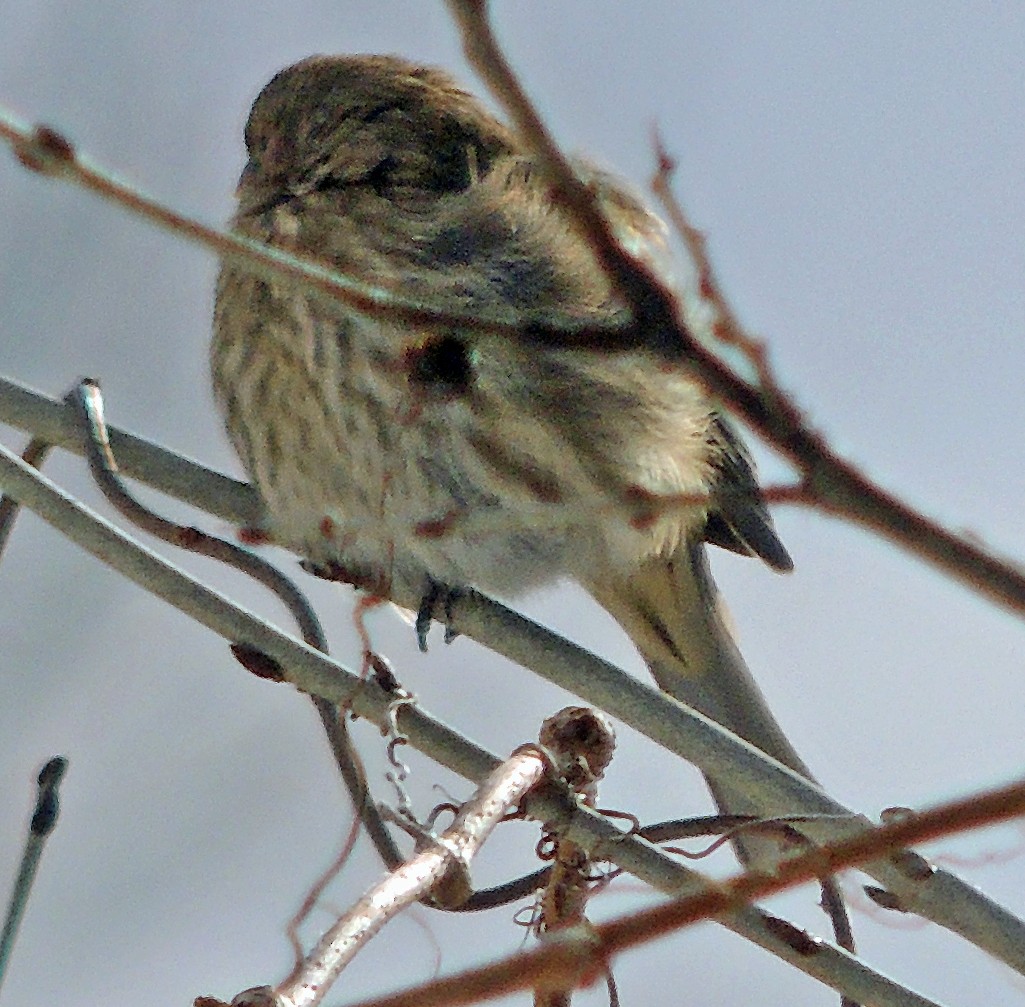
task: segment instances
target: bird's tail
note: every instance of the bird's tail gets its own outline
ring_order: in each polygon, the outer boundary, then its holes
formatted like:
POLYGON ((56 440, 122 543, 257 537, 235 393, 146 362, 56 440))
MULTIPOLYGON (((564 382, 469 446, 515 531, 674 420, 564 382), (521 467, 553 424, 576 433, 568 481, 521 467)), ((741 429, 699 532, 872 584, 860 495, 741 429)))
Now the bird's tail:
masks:
MULTIPOLYGON (((669 695, 693 707, 809 779, 811 775, 771 713, 728 628, 702 544, 681 547, 672 557, 654 556, 629 574, 613 574, 586 586, 604 608, 623 626, 647 663, 659 687, 669 695)), ((759 807, 724 776, 705 777, 722 813, 765 815, 784 813, 792 809, 759 807)), ((744 863, 767 866, 767 860, 778 860, 779 846, 751 835, 734 843, 744 863)))

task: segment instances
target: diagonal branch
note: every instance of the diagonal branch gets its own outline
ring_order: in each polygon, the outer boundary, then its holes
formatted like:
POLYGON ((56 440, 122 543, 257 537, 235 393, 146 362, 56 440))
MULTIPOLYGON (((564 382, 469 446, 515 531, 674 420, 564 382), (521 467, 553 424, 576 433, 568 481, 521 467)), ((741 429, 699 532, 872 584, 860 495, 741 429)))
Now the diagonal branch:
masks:
MULTIPOLYGON (((704 770, 727 772, 765 803, 826 816, 793 825, 818 840, 844 835, 866 823, 814 786, 706 718, 514 612, 472 591, 457 601, 453 613, 456 628, 602 708, 704 770)), ((0 447, 0 487, 95 556, 229 640, 247 643, 278 661, 290 683, 338 704, 351 703, 354 713, 383 724, 391 696, 320 653, 288 637, 154 554, 69 497, 13 454, 0 447)), ((912 857, 910 875, 906 863, 885 860, 865 868, 899 899, 903 907, 954 931, 1019 971, 1025 972, 1025 924, 956 877, 912 857)), ((623 836, 612 824, 584 807, 565 807, 548 797, 529 807, 531 816, 558 824, 560 833, 588 850, 593 858, 611 860, 663 892, 679 895, 704 887, 702 876, 685 869, 642 840, 623 836)), ((857 990, 866 966, 828 944, 829 955, 802 956, 775 932, 758 909, 751 908, 723 919, 726 925, 817 978, 845 991, 857 990)), ((403 706, 400 729, 418 749, 469 780, 480 780, 497 764, 495 757, 415 707, 403 706)), ((111 444, 131 443, 145 455, 144 442, 111 431, 111 444)), ((183 485, 193 485, 203 474, 192 462, 179 461, 191 470, 183 485)), ((874 996, 879 1003, 895 1002, 877 990, 874 996)), ((245 500, 247 488, 235 483, 239 499, 245 500)))
MULTIPOLYGON (((305 643, 327 655, 328 643, 320 622, 306 597, 275 565, 236 544, 169 520, 139 503, 124 486, 110 443, 99 384, 91 379, 84 379, 64 398, 80 413, 80 426, 85 432, 86 459, 93 476, 108 502, 138 528, 165 542, 220 561, 248 575, 272 592, 283 604, 295 621, 305 643)), ((387 868, 392 868, 402 861, 402 857, 369 791, 364 767, 350 739, 344 711, 318 696, 311 696, 312 700, 353 806, 356 818, 366 831, 387 868)))
POLYGON ((209 227, 150 198, 98 168, 76 152, 69 140, 47 126, 29 127, 0 108, 0 138, 7 140, 24 166, 40 173, 71 181, 126 208, 130 212, 268 278, 303 284, 313 294, 344 302, 351 309, 376 317, 385 316, 423 325, 471 325, 566 347, 596 348, 608 352, 646 347, 659 350, 673 360, 685 360, 697 379, 780 454, 794 463, 802 474, 802 502, 814 502, 831 514, 863 525, 1020 616, 1025 616, 1025 572, 925 517, 835 453, 787 397, 743 379, 681 321, 675 299, 645 265, 625 254, 586 191, 554 145, 518 84, 503 57, 482 15, 484 5, 474 0, 450 0, 467 35, 467 51, 477 65, 490 60, 504 71, 485 78, 539 151, 566 203, 585 220, 582 226, 630 305, 633 323, 614 327, 547 325, 532 319, 527 333, 521 318, 505 312, 465 315, 431 307, 367 285, 274 248, 209 227), (538 126, 531 129, 527 110, 538 126))
MULTIPOLYGON (((361 682, 357 675, 313 649, 285 635, 153 553, 63 493, 53 483, 0 446, 0 488, 99 559, 230 641, 244 641, 277 661, 291 684, 338 704, 348 704, 355 713, 378 724, 385 723, 392 697, 374 683, 361 682)), ((707 883, 701 875, 678 864, 644 840, 624 835, 602 815, 544 792, 529 801, 526 812, 558 829, 562 836, 588 850, 595 859, 609 859, 666 894, 680 895, 703 890, 707 883)), ((867 981, 873 990, 872 1000, 884 1005, 913 1003, 915 1007, 928 1007, 928 1001, 903 999, 904 988, 877 973, 849 954, 823 941, 820 954, 811 959, 785 939, 761 909, 749 906, 722 917, 726 926, 812 976, 844 992, 864 989, 867 981)), ((498 763, 497 758, 411 704, 402 706, 400 727, 411 743, 440 763, 471 780, 482 780, 498 763)), ((702 719, 637 682, 654 704, 656 720, 660 703, 691 717, 702 719)), ((560 639, 537 626, 541 651, 547 651, 560 639)), ((502 608, 477 595, 468 609, 471 624, 475 607, 502 608)), ((727 747, 745 744, 709 722, 708 727, 721 735, 727 747)), ((611 667, 579 650, 583 667, 611 667)), ((753 758, 771 764, 752 748, 753 758)), ((1005 932, 997 921, 991 925, 999 934, 1005 932)), ((560 642, 572 654, 572 645, 560 642)))
MULTIPOLYGON (((612 954, 677 929, 713 917, 739 903, 776 894, 792 886, 874 858, 895 846, 931 839, 1025 814, 1025 782, 1019 781, 1011 785, 950 803, 894 823, 874 828, 783 862, 772 875, 746 872, 701 893, 597 925, 591 933, 549 943, 532 952, 509 957, 491 965, 423 984, 409 991, 364 1002, 353 1007, 452 1007, 502 995, 534 985, 540 975, 550 984, 583 985, 605 969, 612 954)), ((924 1002, 917 995, 907 991, 906 1004, 924 1002)), ((809 956, 818 952, 811 942, 804 947, 809 956)), ((858 997, 873 1003, 868 992, 858 997)))
MULTIPOLYGON (((485 0, 447 0, 462 33, 464 49, 471 64, 509 114, 527 144, 541 159, 557 192, 578 219, 580 227, 626 299, 636 327, 666 329, 637 340, 638 345, 659 346, 678 359, 682 359, 709 391, 801 472, 806 498, 830 513, 870 529, 972 589, 1021 616, 1025 616, 1025 571, 932 521, 892 493, 877 485, 855 466, 838 455, 804 417, 790 397, 782 393, 764 363, 757 369, 764 380, 754 384, 737 373, 681 319, 674 297, 648 269, 625 252, 588 191, 552 139, 501 50, 490 27, 485 0)), ((707 278, 707 258, 696 263, 707 278)), ((684 237, 696 232, 685 224, 684 237)), ((754 340, 733 339, 739 346, 754 340)))
MULTIPOLYGON (((593 243, 633 307, 634 325, 611 331, 619 341, 603 342, 604 347, 653 345, 642 330, 653 326, 666 353, 685 357, 709 388, 800 469, 808 492, 828 511, 869 527, 1018 613, 1025 613, 1025 574, 928 520, 876 485, 834 453, 789 400, 738 376, 680 322, 674 302, 652 276, 614 245, 600 218, 593 243)), ((526 664, 556 680, 572 680, 579 695, 612 697, 597 703, 665 744, 657 722, 671 723, 676 743, 666 746, 703 767, 722 759, 759 793, 785 797, 796 808, 840 808, 822 794, 755 754, 725 732, 710 731, 696 715, 647 689, 651 696, 632 691, 619 672, 472 592, 454 608, 454 624, 504 653, 527 654, 526 664)), ((370 314, 388 313, 424 324, 453 321, 451 312, 439 313, 363 286, 291 257, 198 225, 144 198, 87 165, 61 135, 41 127, 32 131, 0 117, 0 135, 13 142, 19 157, 31 169, 69 178, 128 207, 132 211, 229 256, 241 257, 256 271, 302 283, 370 314)), ((873 865, 873 872, 907 907, 951 927, 1020 969, 1025 966, 1021 923, 950 875, 918 866, 920 877, 908 876, 906 862, 902 870, 892 864, 873 865)), ((251 488, 177 458, 168 452, 153 466, 154 454, 141 440, 119 445, 115 447, 131 473, 133 451, 142 468, 152 464, 152 485, 181 496, 182 479, 194 481, 188 499, 229 520, 254 525, 260 509, 251 488)), ((228 639, 255 637, 280 644, 288 671, 311 692, 342 693, 334 664, 319 665, 259 620, 234 620, 228 609, 219 609, 213 620, 230 622, 243 633, 228 639)), ((103 558, 143 584, 151 569, 135 554, 114 558, 119 546, 103 558)), ((30 476, 4 457, 1 480, 11 482, 26 500, 35 493, 30 476)), ((76 520, 43 494, 27 505, 61 516, 51 518, 67 534, 76 520)), ((76 442, 63 420, 45 405, 43 422, 59 428, 55 441, 76 442)), ((195 615, 193 601, 202 585, 177 585, 179 607, 195 615)), ((478 748, 472 757, 458 745, 467 744, 456 736, 458 754, 451 757, 469 767, 489 757, 478 748)), ((473 316, 474 324, 502 328, 509 320, 473 316)), ((99 555, 110 543, 98 532, 87 547, 99 555)), ((835 832, 841 825, 808 825, 809 834, 835 832)), ((461 4, 483 23, 484 3, 461 4)), ((448 730, 426 719, 425 738, 448 730)), ((551 337, 571 342, 575 334, 552 327, 551 337)), ((580 345, 594 345, 593 334, 583 333, 580 345)))
MULTIPOLYGON (((26 125, 0 106, 0 139, 7 140, 19 162, 30 171, 80 186, 160 228, 207 249, 223 259, 233 261, 263 279, 296 283, 317 296, 375 318, 385 316, 417 326, 465 326, 516 335, 523 333, 523 315, 497 308, 462 312, 448 308, 441 309, 362 282, 307 259, 297 257, 272 246, 208 225, 161 203, 79 154, 69 139, 51 127, 26 125)), ((530 327, 536 338, 592 346, 632 348, 645 338, 636 326, 596 327, 568 322, 564 325, 549 325, 533 320, 530 327)))

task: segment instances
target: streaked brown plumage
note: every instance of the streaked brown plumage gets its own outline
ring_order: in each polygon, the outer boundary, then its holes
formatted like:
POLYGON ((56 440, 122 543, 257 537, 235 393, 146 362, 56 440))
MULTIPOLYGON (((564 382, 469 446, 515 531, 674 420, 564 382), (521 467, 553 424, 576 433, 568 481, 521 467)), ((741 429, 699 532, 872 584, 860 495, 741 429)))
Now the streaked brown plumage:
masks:
MULTIPOLYGON (((794 768, 805 770, 772 718, 720 618, 702 542, 758 556, 779 570, 791 565, 760 499, 749 460, 736 435, 685 371, 644 350, 563 349, 470 326, 416 327, 327 305, 290 283, 260 279, 228 262, 218 284, 212 359, 214 385, 231 438, 265 501, 274 538, 319 563, 337 564, 360 576, 425 593, 433 583, 510 595, 565 575, 580 581, 631 635, 663 689, 711 715, 794 768), (685 494, 707 495, 709 505, 651 507, 651 500, 685 494)), ((257 98, 245 130, 249 161, 240 181, 234 230, 316 260, 372 285, 448 310, 513 313, 523 321, 609 323, 624 315, 605 276, 512 133, 444 74, 390 57, 313 57, 279 73, 257 98)), ((583 162, 577 168, 600 195, 606 212, 627 246, 659 266, 665 261, 662 226, 626 188, 583 162)), ((747 810, 723 781, 714 781, 716 796, 733 810, 747 810)))

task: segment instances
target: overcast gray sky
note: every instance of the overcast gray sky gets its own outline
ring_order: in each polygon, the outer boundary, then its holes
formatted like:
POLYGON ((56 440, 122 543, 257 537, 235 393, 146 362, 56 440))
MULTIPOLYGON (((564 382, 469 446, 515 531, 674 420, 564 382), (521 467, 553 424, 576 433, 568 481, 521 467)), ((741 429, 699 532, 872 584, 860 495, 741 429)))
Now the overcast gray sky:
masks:
MULTIPOLYGON (((678 191, 708 239, 726 289, 747 325, 770 341, 773 362, 820 428, 887 487, 1013 556, 1025 556, 1022 459, 1025 278, 1025 6, 1018 3, 608 3, 497 3, 501 35, 558 137, 645 186, 652 169, 652 124, 679 160, 678 191)), ((338 846, 349 816, 308 707, 294 692, 246 677, 217 638, 138 590, 26 515, 0 573, 0 891, 13 870, 31 800, 30 777, 51 753, 70 756, 63 823, 50 844, 5 992, 10 1005, 180 1003, 281 978, 289 961, 282 925, 338 846)), ((731 556, 715 562, 751 665, 805 758, 836 796, 871 815, 892 804, 920 805, 1021 772, 1023 624, 864 533, 791 507, 776 517, 798 569, 785 579, 731 556)), ((386 51, 445 65, 470 80, 442 5, 427 0, 281 3, 33 0, 5 6, 0 40, 0 101, 28 120, 55 124, 91 155, 161 198, 214 223, 226 219, 242 158, 241 127, 253 96, 277 69, 311 52, 386 51)), ((34 176, 0 155, 0 372, 57 395, 83 373, 102 379, 110 420, 221 468, 237 471, 212 405, 205 364, 215 261, 84 194, 34 176)), ((499 753, 524 741, 568 697, 463 640, 422 658, 399 620, 377 615, 374 638, 427 707, 499 753)), ((832 1004, 831 992, 711 924, 626 955, 616 965, 624 1002, 832 1004)), ((1024 982, 945 932, 860 908, 854 919, 866 959, 939 1000, 969 1007, 1025 1001, 1024 982)), ((427 978, 438 941, 446 971, 516 948, 521 934, 504 913, 453 921, 419 913, 399 922, 358 960, 335 1002, 427 978)), ((708 807, 698 774, 661 759, 626 730, 601 802, 651 819, 708 807)), ((1023 831, 1010 826, 939 845, 969 880, 1023 913, 1023 831)), ((522 608, 642 675, 628 641, 577 590, 564 586, 521 600, 522 608)), ((356 659, 347 590, 311 585, 339 658, 356 659)), ((479 869, 486 881, 526 865, 535 832, 519 825, 479 869)), ((272 618, 280 615, 260 592, 201 563, 186 564, 272 618)), ((378 873, 363 849, 330 897, 344 905, 378 873)), ((427 806, 435 779, 465 796, 466 786, 412 756, 419 799, 427 806)), ((47 471, 95 504, 80 462, 57 457, 47 471)), ((810 891, 778 901, 780 911, 823 931, 810 891)), ((622 912, 642 897, 627 881, 593 905, 597 916, 622 912)), ((360 738, 379 766, 380 741, 368 730, 360 738)), ((783 471, 763 454, 767 480, 783 471)))

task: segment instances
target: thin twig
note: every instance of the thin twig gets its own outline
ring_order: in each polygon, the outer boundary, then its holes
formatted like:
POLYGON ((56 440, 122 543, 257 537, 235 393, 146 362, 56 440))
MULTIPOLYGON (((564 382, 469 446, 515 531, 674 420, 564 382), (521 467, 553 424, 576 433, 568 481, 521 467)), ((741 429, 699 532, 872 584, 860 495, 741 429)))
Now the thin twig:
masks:
MULTIPOLYGON (((801 777, 789 771, 711 721, 539 625, 473 591, 466 591, 453 603, 453 628, 601 708, 706 772, 727 774, 762 806, 791 808, 796 813, 850 818, 812 819, 794 827, 822 842, 865 822, 801 777)), ((293 684, 337 703, 353 702, 354 711, 381 725, 392 697, 369 684, 359 688, 359 679, 353 672, 348 686, 340 666, 293 642, 129 539, 0 446, 0 485, 53 526, 112 567, 230 640, 243 640, 275 659, 293 684)), ((910 910, 958 933, 1016 969, 1025 973, 1025 924, 973 888, 940 868, 921 878, 898 870, 890 862, 879 862, 868 870, 910 910)), ((416 747, 449 768, 473 780, 481 779, 493 764, 482 750, 416 710, 403 710, 401 727, 416 747)), ((666 892, 682 882, 680 875, 666 876, 664 861, 658 866, 622 858, 626 850, 616 850, 607 856, 666 892)), ((418 599, 397 599, 413 608, 418 599)), ((760 921, 748 934, 763 933, 760 921)), ((249 491, 237 483, 243 499, 249 491)), ((185 485, 196 481, 192 471, 185 485)), ((589 843, 601 842, 591 833, 589 843)))
POLYGON ((668 184, 673 162, 661 147, 653 187, 668 218, 688 248, 697 269, 701 294, 718 315, 713 331, 719 340, 740 348, 758 373, 757 385, 744 381, 697 339, 687 347, 702 380, 759 435, 794 464, 801 473, 802 499, 837 517, 853 521, 881 535, 980 594, 1020 615, 1025 615, 1025 571, 1016 563, 993 555, 978 544, 941 526, 868 478, 860 469, 839 456, 808 422, 790 395, 784 392, 770 367, 763 345, 745 331, 724 294, 708 256, 705 238, 690 222, 668 184))
MULTIPOLYGON (((38 131, 35 139, 39 141, 39 148, 31 146, 23 147, 20 152, 22 157, 27 161, 31 162, 33 158, 42 158, 43 167, 46 168, 46 158, 54 158, 58 163, 66 159, 69 151, 74 160, 74 153, 62 138, 52 132, 48 134, 43 131, 38 131)), ((825 494, 822 498, 827 506, 837 507, 836 501, 830 502, 829 494, 825 494)), ((843 497, 843 486, 838 496, 843 497)), ((962 575, 962 579, 971 579, 966 577, 962 575)), ((39 169, 41 165, 33 165, 39 169)), ((894 517, 890 513, 889 520, 894 517)), ((871 525, 872 521, 865 521, 871 525)), ((1019 600, 1021 592, 1018 590, 1019 600)))
MULTIPOLYGON (((635 826, 630 834, 661 846, 666 852, 692 860, 703 859, 729 842, 741 829, 775 833, 784 832, 792 839, 796 832, 788 825, 816 818, 835 819, 835 816, 821 816, 799 815, 760 818, 750 815, 729 815, 715 814, 635 826), (717 837, 698 853, 664 845, 676 839, 717 837)), ((495 908, 531 897, 547 885, 552 872, 552 867, 545 867, 531 873, 488 888, 475 890, 461 908, 465 911, 480 911, 495 908)), ((603 816, 614 817, 610 809, 600 809, 603 816)))
MULTIPOLYGON (((274 281, 295 283, 315 296, 346 305, 347 309, 376 318, 385 316, 417 326, 465 326, 511 335, 523 332, 522 315, 496 308, 463 312, 450 308, 440 309, 366 283, 270 245, 215 228, 163 204, 101 168, 76 150, 70 139, 51 127, 43 125, 30 126, 0 107, 0 138, 9 142, 19 162, 29 170, 59 180, 76 184, 158 227, 209 250, 260 277, 274 281)), ((536 319, 530 328, 535 338, 569 345, 635 348, 645 336, 637 327, 574 325, 568 318, 563 324, 551 325, 536 319)))
POLYGON ((300 968, 304 953, 299 933, 299 929, 312 913, 327 887, 339 874, 342 869, 349 860, 359 833, 358 827, 350 830, 339 852, 332 863, 314 882, 307 893, 300 907, 287 924, 286 932, 293 951, 296 969, 300 968))
MULTIPOLYGON (((657 349, 678 360, 682 347, 674 331, 681 326, 677 306, 671 293, 645 263, 626 252, 601 210, 594 191, 580 178, 551 135, 498 44, 488 20, 486 0, 447 0, 447 4, 460 30, 465 54, 471 66, 509 115, 520 137, 538 158, 552 185, 555 198, 560 199, 570 212, 571 218, 590 245, 598 261, 630 308, 632 322, 625 331, 635 333, 628 345, 657 349)), ((608 344, 610 348, 617 346, 615 338, 608 344)))
MULTIPOLYGON (((562 778, 582 803, 594 808, 597 798, 597 786, 609 766, 615 746, 615 734, 608 716, 586 707, 569 707, 547 719, 541 731, 540 742, 562 778)), ((605 884, 605 879, 594 875, 592 862, 586 849, 555 831, 545 834, 540 843, 552 861, 552 870, 538 904, 537 932, 548 940, 572 928, 587 928, 589 924, 584 914, 588 900, 594 891, 605 884)), ((534 1007, 570 1007, 573 987, 543 982, 534 987, 534 1007)), ((610 989, 615 985, 608 969, 610 989)))
MULTIPOLYGON (((675 298, 646 265, 628 254, 602 211, 592 190, 579 178, 549 132, 497 42, 488 19, 486 0, 448 0, 448 5, 461 32, 464 50, 471 65, 509 114, 522 139, 539 158, 555 189, 591 246, 609 278, 628 303, 634 325, 657 332, 676 333, 687 339, 656 339, 653 344, 669 348, 695 342, 680 315, 675 298)), ((848 950, 855 951, 853 934, 838 884, 834 879, 823 879, 823 905, 832 922, 839 943, 848 950)), ((701 273, 703 284, 714 285, 714 277, 706 258, 701 273)), ((740 331, 731 312, 724 308, 724 317, 734 332, 740 331)), ((795 488, 798 500, 810 497, 803 484, 795 488)), ((840 1007, 857 1007, 844 997, 840 1007)), ((749 340, 745 344, 755 356, 749 340)))
MULTIPOLYGON (((486 0, 447 0, 461 30, 467 56, 496 99, 507 109, 527 146, 537 154, 547 168, 551 182, 578 219, 582 229, 624 295, 635 326, 650 330, 636 335, 633 345, 659 348, 675 359, 685 360, 690 372, 719 400, 800 471, 806 496, 827 512, 859 524, 879 534, 990 599, 1025 617, 1025 571, 937 524, 869 479, 862 471, 839 456, 807 421, 791 398, 779 392, 778 382, 746 381, 680 319, 673 295, 619 245, 608 223, 548 133, 500 49, 488 22, 486 0)), ((718 334, 738 346, 758 347, 758 342, 745 335, 728 307, 719 317, 732 325, 718 334)), ((698 272, 711 289, 719 290, 706 256, 698 272)), ((753 359, 761 380, 769 374, 766 360, 753 359)), ((694 235, 699 233, 688 224, 682 234, 695 248, 694 235)), ((668 159, 659 158, 663 174, 668 159)))
MULTIPOLYGON (((169 563, 84 507, 0 445, 0 487, 87 551, 192 618, 230 640, 243 640, 278 663, 289 682, 338 704, 351 703, 354 712, 381 726, 394 696, 300 642, 287 637, 265 622, 169 563)), ((518 615, 470 592, 461 601, 466 622, 488 640, 519 639, 540 667, 572 670, 585 683, 613 674, 620 680, 619 698, 604 708, 659 740, 665 734, 676 750, 704 737, 702 761, 730 772, 747 758, 751 764, 741 776, 790 781, 794 789, 783 794, 816 794, 820 812, 839 808, 807 783, 713 723, 518 615)), ((913 910, 957 931, 1012 966, 1025 970, 1025 927, 1014 917, 950 875, 936 870, 923 882, 884 861, 871 867, 875 876, 913 910)), ((525 809, 528 816, 557 825, 565 836, 587 848, 594 858, 612 861, 662 892, 675 895, 704 890, 706 879, 676 863, 645 841, 626 835, 596 812, 545 793, 532 796, 525 809)), ((812 960, 784 940, 759 908, 749 907, 723 916, 722 923, 797 968, 835 988, 883 1005, 925 1007, 932 1002, 912 996, 901 986, 826 942, 812 960)), ((473 780, 483 779, 497 764, 496 758, 415 706, 404 706, 399 716, 401 729, 413 745, 451 770, 473 780)))
MULTIPOLYGON (((17 501, 6 496, 0 496, 0 561, 7 547, 20 507, 17 501)), ((40 468, 52 448, 51 444, 33 436, 22 453, 21 457, 24 462, 36 468, 40 468)))
MULTIPOLYGON (((269 994, 266 1002, 277 1007, 316 1007, 345 967, 362 947, 401 911, 425 896, 453 865, 466 869, 490 833, 542 778, 549 764, 534 747, 524 747, 494 770, 460 811, 452 825, 425 850, 400 866, 363 896, 321 939, 297 970, 269 994)), ((250 991, 246 1002, 253 1002, 250 991)))
MULTIPOLYGON (((311 605, 300 589, 274 565, 235 544, 204 532, 166 519, 134 498, 119 478, 117 462, 111 448, 103 410, 103 402, 98 383, 86 378, 67 397, 77 409, 86 435, 86 456, 92 475, 108 501, 133 524, 161 540, 199 555, 215 559, 248 575, 276 595, 294 618, 305 643, 325 654, 329 653, 327 638, 311 605)), ((345 723, 343 710, 319 696, 311 695, 311 699, 316 709, 336 763, 347 788, 357 819, 363 824, 385 866, 391 869, 403 859, 370 794, 363 765, 352 745, 345 723)))
POLYGON ((56 825, 59 812, 59 799, 58 788, 68 765, 66 758, 58 756, 50 759, 39 772, 37 780, 37 799, 13 892, 10 898, 3 928, 0 938, 0 987, 2 987, 13 947, 28 900, 45 843, 56 825))
MULTIPOLYGON (((377 317, 384 315, 416 324, 449 326, 472 322, 474 326, 568 347, 615 349, 657 348, 671 358, 685 361, 695 377, 803 473, 803 496, 830 513, 863 525, 994 601, 1025 617, 1025 572, 926 518, 832 451, 822 436, 805 423, 798 407, 761 386, 745 380, 696 337, 679 318, 675 301, 647 268, 616 247, 614 236, 567 164, 563 173, 556 162, 548 160, 558 192, 585 193, 577 211, 588 216, 587 232, 604 252, 601 256, 622 287, 632 310, 632 324, 608 327, 546 325, 533 318, 526 333, 522 318, 473 312, 472 317, 411 302, 260 243, 211 228, 158 203, 89 164, 62 135, 47 126, 29 127, 0 109, 0 137, 11 143, 22 164, 34 171, 75 182, 150 221, 268 278, 298 282, 315 294, 344 302, 350 309, 377 317)), ((449 0, 460 20, 482 15, 484 4, 471 0, 449 0)), ((530 104, 520 89, 514 102, 500 89, 495 94, 514 111, 530 104)), ((490 45, 484 52, 497 51, 485 22, 490 45)), ((507 67, 496 86, 513 73, 507 67)))
MULTIPOLYGON (((759 899, 774 895, 795 885, 871 861, 893 850, 1025 814, 1025 780, 1011 785, 959 800, 812 850, 800 856, 783 861, 772 875, 745 873, 708 888, 705 892, 595 926, 587 938, 557 942, 534 951, 504 959, 493 965, 427 983, 402 993, 359 1003, 352 1007, 454 1007, 532 987, 542 974, 547 982, 584 985, 605 969, 611 956, 628 948, 759 899)), ((812 941, 802 946, 808 956, 818 955, 819 947, 812 941)))

